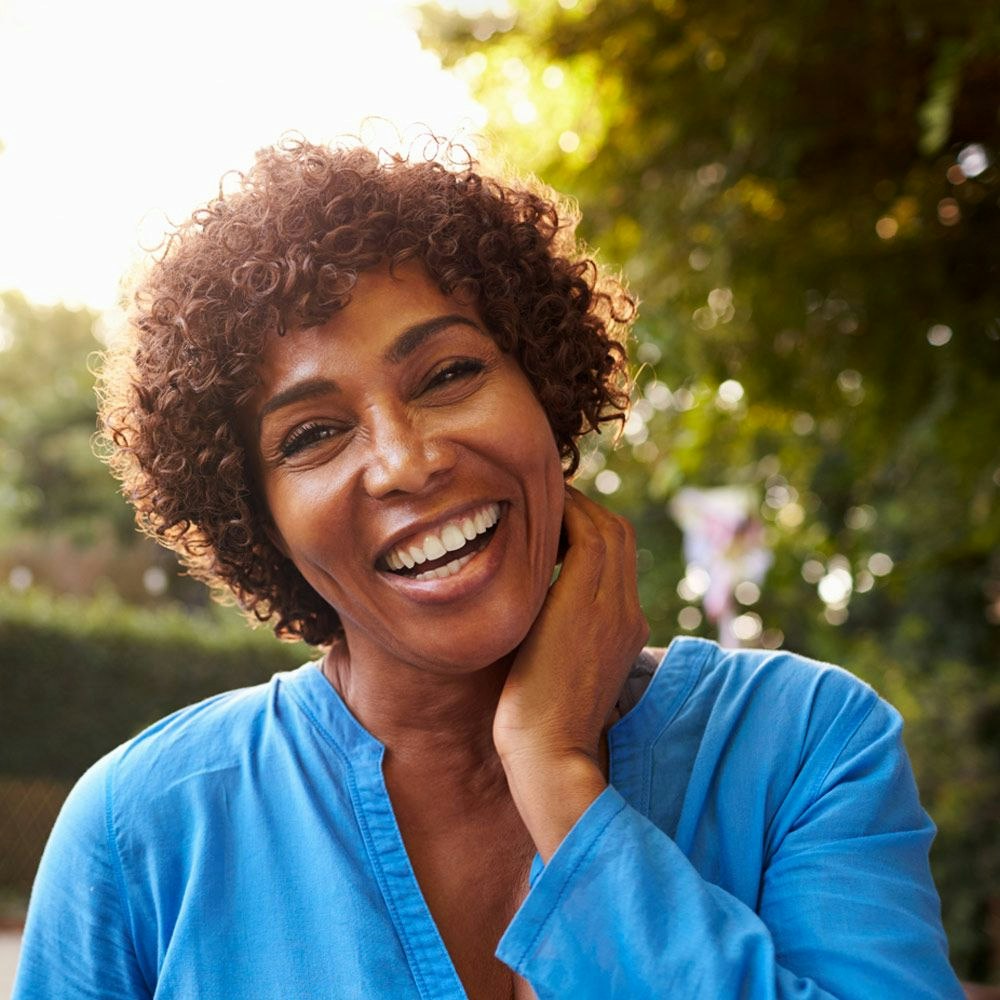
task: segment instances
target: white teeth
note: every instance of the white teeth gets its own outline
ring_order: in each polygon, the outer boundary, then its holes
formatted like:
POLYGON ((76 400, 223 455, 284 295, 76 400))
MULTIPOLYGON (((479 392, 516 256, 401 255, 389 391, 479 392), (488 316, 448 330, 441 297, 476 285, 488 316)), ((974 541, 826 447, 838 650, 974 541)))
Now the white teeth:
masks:
POLYGON ((441 533, 441 541, 448 552, 456 551, 464 547, 468 540, 458 525, 449 522, 444 528, 441 533))
POLYGON ((440 567, 418 574, 413 578, 417 580, 424 580, 438 578, 445 578, 456 573, 473 558, 473 553, 454 560, 440 567))
MULTIPOLYGON (((495 525, 499 519, 500 509, 499 504, 493 503, 472 514, 447 523, 437 531, 426 534, 421 542, 395 547, 385 557, 385 562, 390 570, 398 571, 404 568, 410 569, 427 561, 439 559, 447 553, 457 551, 495 525)), ((430 571, 414 575, 414 579, 444 577, 458 571, 472 555, 470 554, 430 571)))
POLYGON ((429 535, 424 539, 423 546, 423 550, 429 560, 437 559, 445 555, 448 550, 440 538, 435 535, 429 535))

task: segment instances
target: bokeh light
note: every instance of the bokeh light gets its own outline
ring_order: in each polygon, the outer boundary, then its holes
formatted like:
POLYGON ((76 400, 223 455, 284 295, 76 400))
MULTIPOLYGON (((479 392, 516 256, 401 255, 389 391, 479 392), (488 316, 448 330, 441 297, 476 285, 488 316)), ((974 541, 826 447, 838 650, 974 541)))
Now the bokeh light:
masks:
POLYGON ((888 554, 881 552, 876 552, 869 557, 867 564, 867 568, 874 576, 879 577, 888 575, 894 569, 894 562, 888 554))
POLYGON ((753 612, 747 612, 736 617, 732 623, 733 634, 742 642, 752 642, 760 636, 763 630, 763 625, 760 616, 753 612))
POLYGON ((621 477, 614 471, 605 469, 598 473, 594 479, 594 487, 601 493, 605 495, 610 495, 615 493, 621 486, 621 477))
POLYGON ((957 155, 957 164, 966 178, 974 178, 983 173, 990 166, 990 159, 984 147, 977 143, 966 145, 957 155))
POLYGON ((696 629, 702 624, 703 618, 702 612, 696 607, 688 605, 681 609, 677 617, 678 625, 682 628, 688 631, 696 629))
POLYGON ((945 345, 952 339, 953 333, 952 329, 948 326, 943 324, 935 324, 928 329, 927 336, 928 343, 936 347, 945 345))

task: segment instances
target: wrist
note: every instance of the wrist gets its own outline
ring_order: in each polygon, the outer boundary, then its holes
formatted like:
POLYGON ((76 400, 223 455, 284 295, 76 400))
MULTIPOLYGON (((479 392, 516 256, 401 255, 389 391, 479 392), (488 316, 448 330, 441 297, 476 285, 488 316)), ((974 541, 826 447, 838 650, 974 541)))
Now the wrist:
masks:
POLYGON ((531 751, 521 749, 500 756, 513 800, 544 862, 548 862, 555 850, 578 820, 607 786, 607 781, 597 761, 581 751, 531 751))

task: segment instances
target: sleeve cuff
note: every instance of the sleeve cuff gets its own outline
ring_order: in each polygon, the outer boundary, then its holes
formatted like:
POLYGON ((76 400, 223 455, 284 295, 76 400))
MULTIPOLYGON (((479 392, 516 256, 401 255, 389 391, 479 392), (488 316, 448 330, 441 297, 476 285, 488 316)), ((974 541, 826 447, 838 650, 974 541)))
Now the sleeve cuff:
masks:
POLYGON ((519 973, 525 968, 545 927, 577 873, 586 865, 614 819, 625 809, 627 804, 619 792, 609 785, 591 804, 576 822, 532 884, 528 894, 498 944, 495 956, 519 973))

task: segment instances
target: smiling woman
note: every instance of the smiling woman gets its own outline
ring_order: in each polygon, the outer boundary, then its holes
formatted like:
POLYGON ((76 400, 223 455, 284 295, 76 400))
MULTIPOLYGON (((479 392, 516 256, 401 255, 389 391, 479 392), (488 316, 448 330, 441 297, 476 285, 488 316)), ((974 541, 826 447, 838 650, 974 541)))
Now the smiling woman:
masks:
MULTIPOLYGON (((544 599, 556 560, 564 494, 563 468, 548 419, 519 363, 491 339, 473 304, 445 294, 414 261, 394 270, 382 265, 358 276, 350 302, 324 323, 283 337, 274 331, 265 339, 258 386, 245 403, 246 424, 260 429, 252 445, 261 496, 271 520, 270 538, 312 588, 339 616, 347 650, 372 665, 389 657, 396 663, 418 662, 432 669, 478 670, 504 657, 525 636, 544 599), (485 631, 477 611, 487 599, 493 626, 485 631)), ((388 662, 375 668, 384 677, 391 669, 388 662)))
MULTIPOLYGON (((359 274, 417 263, 442 297, 453 296, 465 322, 488 333, 499 351, 517 361, 545 413, 568 474, 577 467, 579 435, 619 416, 625 400, 624 353, 620 341, 635 308, 620 283, 598 273, 592 261, 577 252, 573 231, 576 219, 556 202, 527 188, 506 188, 461 165, 462 150, 441 150, 446 162, 391 160, 385 163, 365 148, 348 149, 333 156, 321 148, 294 141, 262 153, 240 191, 209 204, 175 234, 165 256, 136 289, 131 325, 137 336, 106 361, 102 385, 104 423, 110 461, 137 510, 140 527, 179 552, 194 574, 226 592, 262 620, 274 620, 277 634, 325 644, 340 632, 337 610, 303 583, 298 568, 268 543, 269 514, 247 478, 245 457, 257 448, 231 419, 258 385, 264 344, 295 329, 290 344, 331 321, 353 298, 359 274)), ((454 308, 430 314, 394 346, 394 358, 406 362, 454 308)), ((260 422, 287 398, 323 392, 328 375, 322 368, 310 378, 280 387, 280 396, 261 402, 260 422)))
POLYGON ((592 998, 723 997, 957 998, 926 858, 934 828, 918 803, 895 712, 847 672, 785 653, 727 652, 697 639, 646 651, 632 527, 571 487, 582 434, 622 418, 627 386, 623 342, 635 309, 630 295, 575 243, 574 216, 543 190, 486 178, 468 161, 391 158, 297 142, 264 151, 239 187, 194 213, 136 289, 128 340, 104 363, 102 416, 107 453, 144 530, 177 551, 195 575, 234 596, 250 616, 322 647, 322 657, 263 686, 221 695, 162 720, 94 765, 72 793, 51 836, 32 895, 15 998, 158 997, 592 998))

